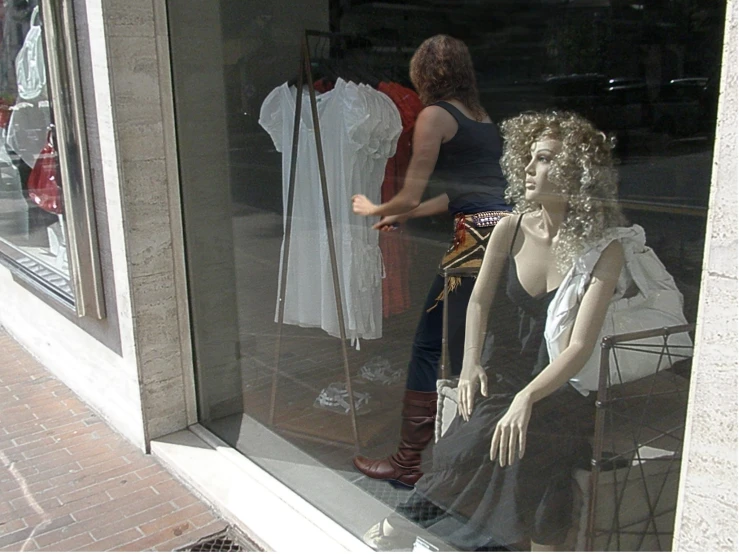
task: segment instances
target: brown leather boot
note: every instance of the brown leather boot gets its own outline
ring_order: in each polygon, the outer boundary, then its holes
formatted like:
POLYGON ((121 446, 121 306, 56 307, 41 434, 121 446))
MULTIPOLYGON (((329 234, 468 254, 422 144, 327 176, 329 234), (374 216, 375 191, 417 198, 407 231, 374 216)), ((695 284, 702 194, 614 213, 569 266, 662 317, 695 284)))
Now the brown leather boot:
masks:
POLYGON ((353 460, 354 466, 361 472, 373 479, 388 480, 394 487, 413 488, 423 474, 420 470, 422 452, 434 436, 435 422, 437 407, 437 393, 406 390, 403 401, 401 432, 401 439, 397 452, 388 458, 377 460, 369 459, 363 456, 356 456, 353 460))

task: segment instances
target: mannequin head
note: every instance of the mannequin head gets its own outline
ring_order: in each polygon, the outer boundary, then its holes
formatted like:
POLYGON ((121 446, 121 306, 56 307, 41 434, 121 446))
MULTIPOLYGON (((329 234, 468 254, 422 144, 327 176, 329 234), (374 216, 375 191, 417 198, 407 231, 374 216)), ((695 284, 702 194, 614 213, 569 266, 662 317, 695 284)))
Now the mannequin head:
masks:
POLYGON ((463 103, 480 119, 484 118, 485 112, 480 104, 474 68, 468 48, 463 42, 447 35, 436 35, 427 39, 418 47, 410 62, 410 78, 423 104, 429 105, 439 101, 456 99, 463 103))
POLYGON ((540 203, 557 204, 567 201, 560 193, 555 183, 550 177, 553 161, 562 150, 563 146, 561 140, 544 136, 532 143, 530 149, 530 159, 525 168, 525 180, 524 199, 530 203, 540 203))
POLYGON ((564 205, 565 217, 560 230, 559 252, 561 261, 566 264, 585 244, 601 237, 607 228, 625 224, 617 200, 617 173, 613 165, 613 141, 584 118, 574 113, 553 111, 526 113, 503 122, 501 127, 504 143, 501 165, 508 182, 506 197, 519 213, 535 210, 553 204, 564 205))

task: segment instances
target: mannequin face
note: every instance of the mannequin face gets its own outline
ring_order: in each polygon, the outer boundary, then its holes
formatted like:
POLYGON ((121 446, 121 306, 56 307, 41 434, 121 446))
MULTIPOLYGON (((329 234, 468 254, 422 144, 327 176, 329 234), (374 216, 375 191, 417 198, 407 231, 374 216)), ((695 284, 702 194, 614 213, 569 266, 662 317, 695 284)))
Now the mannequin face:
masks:
POLYGON ((555 193, 555 187, 549 180, 549 174, 552 161, 557 154, 562 150, 562 143, 560 140, 548 138, 541 138, 532 144, 531 149, 531 160, 525 169, 526 173, 526 185, 525 196, 526 200, 540 203, 547 200, 563 200, 558 193, 555 193))

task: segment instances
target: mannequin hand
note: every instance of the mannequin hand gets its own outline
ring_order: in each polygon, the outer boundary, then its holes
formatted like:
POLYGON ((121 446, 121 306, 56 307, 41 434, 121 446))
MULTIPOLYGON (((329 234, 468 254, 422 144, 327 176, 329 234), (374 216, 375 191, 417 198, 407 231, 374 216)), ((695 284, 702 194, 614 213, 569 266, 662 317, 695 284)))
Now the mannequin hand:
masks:
POLYGON ((526 445, 526 435, 533 404, 529 396, 522 396, 518 394, 514 399, 506 414, 501 418, 496 426, 491 443, 490 457, 493 462, 497 459, 501 467, 514 464, 516 451, 519 450, 519 459, 523 457, 526 445))
POLYGON ((369 216, 376 215, 377 206, 369 200, 366 196, 361 194, 357 194, 352 197, 352 209, 355 214, 365 216, 369 216))
POLYGON ((383 217, 380 221, 374 224, 372 228, 377 230, 384 231, 393 231, 397 228, 398 224, 404 223, 407 220, 401 215, 395 215, 391 216, 387 216, 383 217))
POLYGON ((465 421, 469 421, 474 405, 474 399, 479 387, 483 396, 488 397, 487 381, 487 377, 484 370, 481 365, 476 364, 470 368, 464 368, 461 373, 458 385, 458 407, 459 413, 465 421))

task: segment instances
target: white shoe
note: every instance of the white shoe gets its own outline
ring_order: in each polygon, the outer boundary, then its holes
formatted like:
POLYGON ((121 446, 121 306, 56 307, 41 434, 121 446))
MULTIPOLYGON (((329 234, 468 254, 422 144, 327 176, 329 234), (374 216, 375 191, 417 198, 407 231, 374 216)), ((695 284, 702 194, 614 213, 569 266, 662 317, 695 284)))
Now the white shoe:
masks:
POLYGON ((363 536, 363 542, 380 552, 397 551, 411 551, 416 535, 403 530, 394 529, 386 535, 384 524, 386 520, 383 520, 370 528, 363 536))

